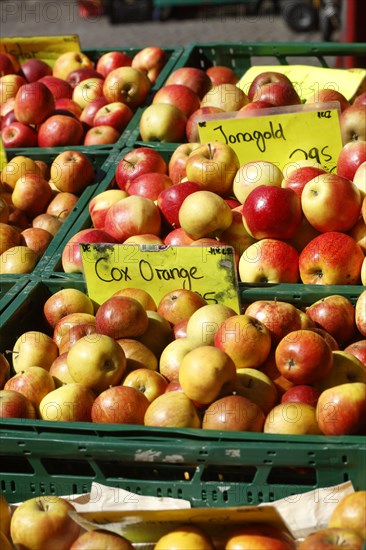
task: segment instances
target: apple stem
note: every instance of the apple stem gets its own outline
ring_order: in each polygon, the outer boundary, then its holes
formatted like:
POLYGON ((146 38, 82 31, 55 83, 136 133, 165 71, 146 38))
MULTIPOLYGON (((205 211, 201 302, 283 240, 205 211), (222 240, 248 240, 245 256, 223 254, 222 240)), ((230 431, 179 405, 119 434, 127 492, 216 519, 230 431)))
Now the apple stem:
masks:
POLYGON ((127 159, 122 159, 123 161, 124 162, 133 167, 135 166, 134 163, 133 163, 127 159))
POLYGON ((212 154, 214 153, 211 143, 208 143, 209 157, 210 160, 212 160, 214 155, 212 154))
POLYGON ((59 220, 61 219, 61 215, 66 212, 68 212, 68 209, 66 208, 59 212, 58 216, 57 214, 57 219, 59 220))
POLYGON ((10 350, 5 350, 5 354, 9 355, 13 355, 16 356, 20 353, 18 351, 10 350))

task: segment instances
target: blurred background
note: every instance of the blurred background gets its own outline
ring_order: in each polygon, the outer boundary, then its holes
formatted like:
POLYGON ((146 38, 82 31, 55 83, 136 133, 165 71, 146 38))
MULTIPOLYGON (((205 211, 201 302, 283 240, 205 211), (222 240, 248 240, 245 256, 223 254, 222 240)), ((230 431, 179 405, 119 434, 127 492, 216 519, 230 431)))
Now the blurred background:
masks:
POLYGON ((364 0, 244 0, 239 3, 232 3, 225 0, 157 0, 104 0, 17 1, 0 0, 1 36, 23 36, 79 34, 81 48, 109 48, 125 46, 142 46, 155 45, 163 47, 185 46, 192 43, 265 42, 281 42, 362 41, 352 39, 347 18, 346 4, 365 4, 364 0))

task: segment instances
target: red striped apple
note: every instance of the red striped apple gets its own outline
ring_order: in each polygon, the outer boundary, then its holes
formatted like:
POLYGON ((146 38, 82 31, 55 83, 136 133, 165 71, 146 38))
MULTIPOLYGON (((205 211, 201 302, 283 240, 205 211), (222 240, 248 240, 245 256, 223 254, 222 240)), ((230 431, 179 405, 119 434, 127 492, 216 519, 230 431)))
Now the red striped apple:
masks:
POLYGON ((181 67, 172 71, 166 81, 166 85, 177 84, 188 86, 190 88, 201 98, 208 92, 212 85, 211 80, 207 72, 202 69, 195 67, 181 67))
POLYGON ((154 201, 145 197, 132 195, 111 205, 107 213, 105 220, 105 231, 120 242, 124 242, 127 238, 137 235, 150 233, 159 236, 161 229, 161 217, 160 212, 154 201))
POLYGON ((145 173, 158 172, 162 174, 167 174, 167 164, 163 156, 157 150, 147 147, 137 147, 124 154, 117 164, 115 174, 117 184, 120 189, 125 190, 128 183, 137 177, 145 173))
POLYGON ((320 428, 325 435, 364 435, 366 430, 366 384, 361 382, 351 382, 338 385, 327 389, 322 392, 318 400, 317 407, 317 416, 320 428))

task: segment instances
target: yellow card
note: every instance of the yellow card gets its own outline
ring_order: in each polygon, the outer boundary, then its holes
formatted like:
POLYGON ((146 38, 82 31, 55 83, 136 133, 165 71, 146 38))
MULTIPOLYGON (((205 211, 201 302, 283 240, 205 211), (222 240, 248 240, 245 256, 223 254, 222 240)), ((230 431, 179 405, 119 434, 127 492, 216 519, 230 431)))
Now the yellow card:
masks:
POLYGON ((162 536, 177 526, 184 524, 196 525, 206 530, 214 540, 225 538, 229 527, 254 523, 269 525, 279 528, 291 535, 285 522, 274 506, 243 506, 241 507, 215 508, 199 508, 168 510, 114 511, 77 513, 71 512, 73 519, 85 529, 90 530, 101 528, 115 532, 135 543, 144 543, 155 542, 162 536))
POLYGON ((0 135, 0 172, 2 171, 7 163, 7 158, 6 154, 1 137, 0 135))
POLYGON ((217 141, 229 144, 236 152, 241 164, 261 160, 272 162, 285 172, 286 166, 300 160, 311 159, 321 164, 327 171, 331 172, 335 170, 339 154, 342 148, 342 141, 339 122, 339 102, 259 109, 253 112, 239 112, 209 115, 203 115, 198 123, 199 134, 201 143, 217 141))
POLYGON ((222 303, 230 307, 239 313, 240 309, 236 266, 234 259, 234 249, 229 246, 206 247, 198 246, 133 245, 81 244, 81 250, 84 274, 89 295, 97 304, 101 304, 114 293, 122 288, 141 288, 147 290, 157 303, 166 293, 182 288, 193 290, 205 298, 208 303, 222 303))
POLYGON ((67 35, 63 36, 51 36, 29 37, 10 37, 2 38, 0 45, 0 51, 6 53, 14 55, 20 63, 32 58, 38 58, 48 63, 52 68, 56 59, 63 53, 72 51, 81 52, 80 44, 78 35, 67 35))
POLYGON ((354 96, 362 81, 366 76, 366 70, 361 68, 354 70, 337 69, 320 67, 303 65, 274 65, 270 66, 254 66, 247 70, 240 80, 238 86, 246 93, 248 92, 250 85, 255 77, 261 73, 267 71, 273 71, 285 74, 292 82, 298 94, 303 101, 307 100, 315 92, 323 88, 329 88, 337 90, 341 93, 349 100, 354 96))

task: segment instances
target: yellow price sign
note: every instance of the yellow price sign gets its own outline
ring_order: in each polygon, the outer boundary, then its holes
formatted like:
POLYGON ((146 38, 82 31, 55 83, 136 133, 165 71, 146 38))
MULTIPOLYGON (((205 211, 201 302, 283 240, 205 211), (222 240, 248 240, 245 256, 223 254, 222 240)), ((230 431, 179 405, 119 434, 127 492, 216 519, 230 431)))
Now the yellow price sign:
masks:
POLYGON ((49 36, 27 37, 10 37, 2 38, 0 45, 0 52, 7 53, 13 55, 21 64, 29 59, 36 58, 43 60, 53 67, 55 60, 62 54, 66 52, 81 52, 80 43, 78 35, 65 35, 63 36, 49 36))
POLYGON ((311 159, 321 164, 327 171, 331 172, 335 170, 339 154, 342 148, 342 141, 339 120, 339 103, 334 101, 329 103, 294 106, 263 109, 247 113, 241 112, 207 115, 203 115, 198 123, 199 134, 201 143, 216 141, 228 144, 234 149, 238 156, 241 164, 262 160, 274 163, 284 172, 287 166, 297 161, 311 159))
POLYGON ((203 296, 208 303, 223 303, 239 313, 240 307, 236 266, 233 247, 227 246, 185 246, 104 244, 80 244, 84 275, 89 296, 99 305, 109 298, 114 293, 123 288, 141 288, 147 290, 157 303, 166 293, 182 288, 192 290, 203 296))
POLYGON ((0 174, 2 170, 3 170, 7 163, 7 158, 6 154, 1 137, 0 135, 0 174))
POLYGON ((237 85, 247 94, 251 84, 256 76, 263 72, 273 71, 285 74, 291 81, 301 99, 305 101, 321 89, 326 88, 335 90, 343 94, 349 100, 354 96, 366 75, 366 69, 358 68, 350 70, 302 65, 274 65, 270 66, 254 66, 248 69, 237 85))

